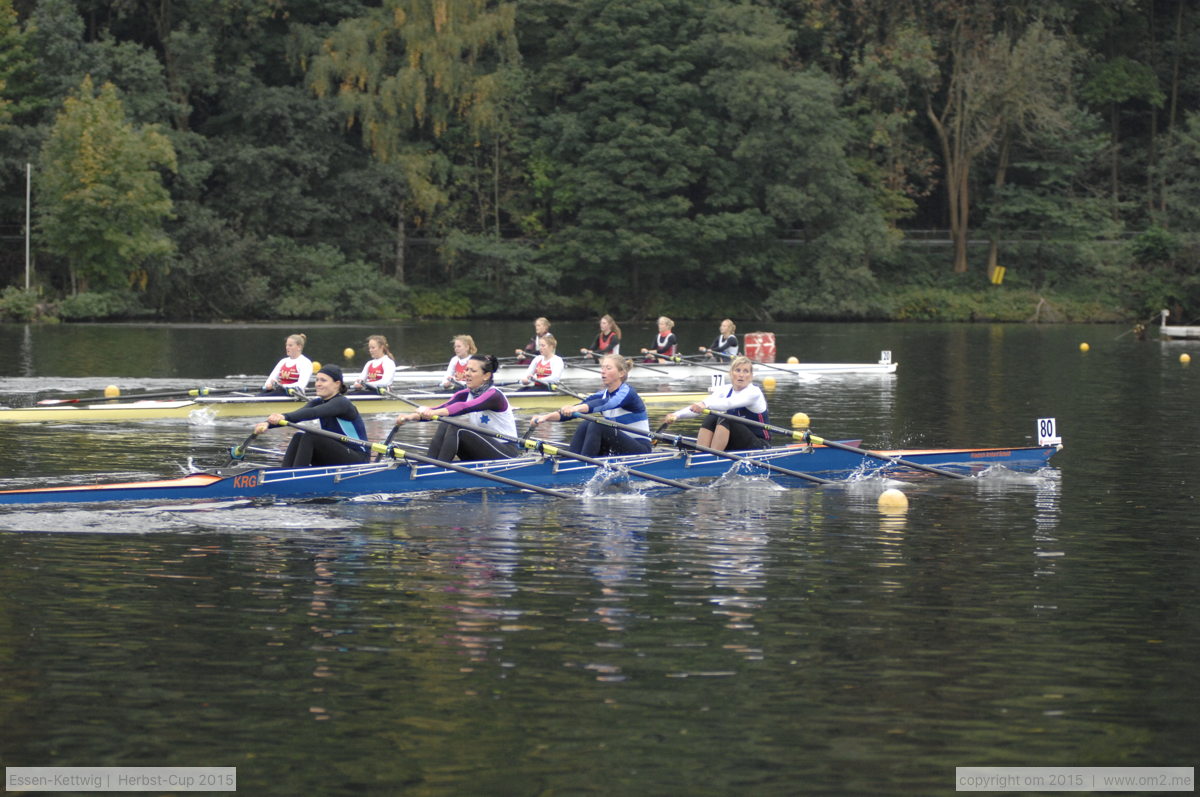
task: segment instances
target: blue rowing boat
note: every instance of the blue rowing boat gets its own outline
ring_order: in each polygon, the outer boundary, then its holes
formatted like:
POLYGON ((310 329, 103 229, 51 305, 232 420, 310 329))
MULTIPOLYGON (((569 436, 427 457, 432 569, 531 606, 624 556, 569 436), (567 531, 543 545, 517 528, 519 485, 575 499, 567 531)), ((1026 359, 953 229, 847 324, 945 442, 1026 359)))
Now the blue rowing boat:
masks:
POLYGON ((783 468, 828 479, 854 479, 885 473, 890 476, 922 476, 912 465, 933 467, 970 475, 999 464, 1017 472, 1041 469, 1062 443, 1027 447, 870 451, 871 456, 824 445, 786 447, 739 453, 744 459, 736 461, 706 453, 672 448, 641 455, 602 457, 597 465, 555 455, 537 454, 510 459, 453 463, 454 469, 411 461, 401 456, 358 465, 290 469, 253 466, 203 472, 172 479, 0 491, 0 504, 86 503, 120 501, 212 501, 236 499, 302 499, 377 496, 381 498, 405 494, 489 488, 520 491, 525 485, 552 490, 582 487, 597 477, 614 476, 655 487, 659 484, 643 478, 643 474, 670 480, 714 479, 730 472, 767 477, 789 486, 812 484, 782 473, 783 468))

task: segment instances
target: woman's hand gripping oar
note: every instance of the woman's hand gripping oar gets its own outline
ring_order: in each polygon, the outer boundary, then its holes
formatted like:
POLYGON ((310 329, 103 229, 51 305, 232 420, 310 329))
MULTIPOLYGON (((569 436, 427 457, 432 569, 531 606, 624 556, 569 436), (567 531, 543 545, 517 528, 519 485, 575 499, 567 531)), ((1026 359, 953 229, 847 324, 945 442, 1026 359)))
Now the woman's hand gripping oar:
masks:
POLYGON ((596 414, 583 414, 579 417, 598 423, 620 429, 635 435, 661 440, 682 448, 686 448, 742 463, 747 463, 774 472, 819 484, 831 484, 835 481, 783 467, 749 456, 727 452, 705 446, 678 435, 668 435, 661 432, 646 432, 629 425, 620 423, 596 414))

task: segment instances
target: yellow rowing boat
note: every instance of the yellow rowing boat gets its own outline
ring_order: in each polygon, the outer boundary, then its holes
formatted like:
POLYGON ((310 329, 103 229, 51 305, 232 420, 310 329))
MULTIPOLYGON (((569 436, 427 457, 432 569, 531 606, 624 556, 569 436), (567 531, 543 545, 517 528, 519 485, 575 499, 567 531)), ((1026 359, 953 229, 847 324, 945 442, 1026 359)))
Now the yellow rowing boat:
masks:
MULTIPOLYGON (((167 419, 197 419, 243 417, 263 417, 276 412, 285 413, 303 406, 305 401, 283 396, 232 396, 224 395, 172 400, 145 400, 105 401, 64 405, 9 408, 0 408, 0 423, 40 422, 81 423, 136 421, 167 419)), ((404 393, 405 400, 379 395, 349 396, 363 414, 399 413, 412 410, 412 402, 427 406, 435 406, 444 402, 450 393, 404 393)), ((569 396, 549 391, 515 391, 506 393, 511 406, 520 411, 548 411, 573 402, 569 396)), ((679 408, 703 399, 709 394, 703 392, 647 391, 639 394, 647 404, 679 408)))

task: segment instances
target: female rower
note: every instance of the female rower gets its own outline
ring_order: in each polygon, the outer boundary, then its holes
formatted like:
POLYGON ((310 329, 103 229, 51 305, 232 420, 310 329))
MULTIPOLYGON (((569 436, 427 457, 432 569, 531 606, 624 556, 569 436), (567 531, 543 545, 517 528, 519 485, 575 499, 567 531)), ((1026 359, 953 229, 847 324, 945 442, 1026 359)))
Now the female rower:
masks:
POLYGON ((398 426, 410 421, 433 420, 439 417, 466 416, 464 420, 483 432, 474 431, 452 423, 441 423, 427 449, 427 456, 445 461, 457 458, 466 461, 516 457, 518 451, 517 446, 486 433, 492 431, 516 437, 515 419, 506 397, 493 383, 493 377, 499 366, 496 356, 475 354, 470 356, 465 375, 465 388, 457 392, 446 402, 436 407, 422 407, 419 411, 400 415, 395 421, 398 426))
POLYGON ((539 352, 538 343, 540 339, 549 333, 550 327, 550 321, 544 317, 539 317, 534 322, 534 334, 524 348, 515 350, 519 363, 523 364, 527 362, 539 352))
POLYGON ((739 342, 735 334, 736 326, 730 319, 724 319, 720 324, 718 336, 714 340, 710 347, 698 347, 699 352, 706 354, 708 359, 724 362, 730 360, 738 355, 739 342))
POLYGON ((468 362, 471 356, 477 353, 477 348, 472 335, 456 335, 452 340, 454 355, 449 361, 441 384, 442 388, 452 388, 460 386, 464 382, 468 362))
POLYGON ((620 329, 611 315, 606 314, 599 319, 599 331, 590 348, 581 348, 580 353, 590 357, 594 362, 598 362, 599 358, 606 354, 620 354, 620 345, 622 334, 620 329))
POLYGON ((556 411, 533 418, 534 423, 568 420, 577 414, 598 412, 606 418, 633 428, 629 431, 586 419, 575 431, 570 446, 571 452, 592 457, 610 454, 630 454, 647 453, 651 451, 648 417, 644 402, 633 388, 626 382, 632 362, 617 355, 606 355, 600 359, 600 372, 603 389, 587 397, 582 403, 567 405, 556 411), (633 432, 645 432, 644 436, 633 432))
MULTIPOLYGON (((732 382, 717 389, 707 398, 688 407, 669 414, 665 418, 667 425, 681 418, 695 417, 708 409, 737 416, 763 424, 769 423, 766 400, 760 388, 753 384, 753 362, 744 356, 737 356, 732 360, 730 375, 732 382)), ((760 449, 770 445, 769 430, 709 414, 705 416, 696 440, 700 445, 722 451, 760 449)))
MULTIPOLYGON (((346 389, 341 368, 336 365, 324 365, 318 373, 314 384, 317 397, 299 409, 284 414, 274 413, 255 427, 255 434, 263 434, 269 426, 278 425, 283 421, 290 423, 317 419, 323 430, 359 440, 366 440, 367 432, 357 408, 344 394, 346 389)), ((283 459, 282 467, 299 467, 337 465, 362 463, 368 461, 368 451, 363 446, 348 444, 329 438, 297 431, 292 437, 283 459)))
POLYGON ((644 362, 651 363, 658 362, 662 359, 672 357, 676 354, 677 346, 677 340, 673 330, 674 322, 670 318, 663 316, 657 320, 658 331, 653 348, 641 348, 641 353, 646 355, 644 362), (663 355, 661 357, 655 355, 663 355))
POLYGON ((546 334, 539 342, 539 349, 540 353, 530 364, 526 372, 519 380, 523 390, 545 389, 539 383, 548 384, 554 384, 561 380, 564 367, 564 360, 556 354, 556 340, 552 334, 546 334))
POLYGON ((312 361, 302 353, 306 342, 306 334, 299 333, 288 336, 285 342, 285 357, 278 362, 267 378, 263 386, 262 393, 269 393, 281 395, 290 395, 294 390, 303 393, 312 375, 312 361))
POLYGON ((367 340, 367 349, 371 358, 365 365, 361 374, 352 387, 356 391, 371 393, 381 393, 390 387, 395 375, 396 367, 394 359, 390 351, 386 337, 381 335, 372 335, 367 340))

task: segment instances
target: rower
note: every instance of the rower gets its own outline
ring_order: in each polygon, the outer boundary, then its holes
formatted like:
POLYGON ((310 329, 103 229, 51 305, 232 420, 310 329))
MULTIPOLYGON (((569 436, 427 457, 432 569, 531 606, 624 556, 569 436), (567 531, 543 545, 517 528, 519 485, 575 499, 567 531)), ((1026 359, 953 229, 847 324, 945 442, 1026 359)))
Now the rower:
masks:
POLYGON ((477 353, 477 347, 471 335, 461 334, 453 337, 451 342, 453 347, 454 355, 449 361, 440 386, 447 389, 462 385, 465 378, 468 362, 471 356, 477 353))
POLYGON ((673 320, 665 316, 661 316, 657 321, 658 332, 652 349, 642 348, 640 353, 647 355, 643 361, 649 363, 659 362, 660 359, 673 357, 676 353, 677 347, 677 339, 673 331, 674 324, 673 320))
POLYGON ((549 333, 550 327, 550 321, 544 317, 539 317, 534 322, 534 334, 524 348, 514 350, 520 364, 525 364, 539 352, 538 343, 540 339, 549 333))
POLYGON ((760 425, 753 426, 713 415, 706 415, 697 436, 698 445, 721 451, 761 449, 770 446, 770 432, 762 426, 769 423, 766 399, 759 387, 753 384, 753 362, 744 356, 737 356, 732 361, 730 371, 731 384, 715 388, 710 397, 667 415, 664 420, 668 425, 680 419, 695 417, 709 409, 735 416, 743 417, 760 425))
POLYGON ((739 344, 735 333, 736 327, 732 319, 724 319, 719 325, 719 332, 710 347, 699 346, 698 351, 706 355, 707 359, 728 362, 738 355, 739 344))
POLYGON ((627 380, 632 362, 618 355, 606 355, 600 359, 600 377, 604 388, 584 399, 582 403, 566 405, 558 410, 532 419, 535 424, 550 421, 566 421, 581 414, 598 412, 603 416, 628 428, 619 429, 586 419, 575 431, 570 446, 573 453, 592 457, 613 454, 638 454, 651 452, 648 417, 644 402, 627 380), (637 435, 637 431, 645 432, 645 436, 637 435))
POLYGON ((278 362, 267 378, 262 389, 262 394, 292 395, 298 392, 302 395, 311 377, 313 368, 311 360, 302 353, 306 342, 306 335, 302 333, 287 336, 285 343, 285 357, 278 362))
POLYGON ((367 349, 371 358, 365 365, 361 374, 351 388, 357 393, 379 394, 390 388, 395 376, 396 364, 390 351, 386 337, 382 335, 372 335, 367 340, 367 349))
POLYGON ((606 354, 620 354, 620 345, 622 334, 618 325, 610 314, 606 314, 599 319, 599 331, 590 348, 580 348, 580 354, 590 357, 593 362, 598 362, 599 358, 606 354))
MULTIPOLYGON (((316 376, 315 387, 317 397, 299 409, 284 414, 274 413, 255 427, 255 434, 263 434, 269 427, 285 421, 289 424, 307 420, 318 420, 322 430, 363 441, 368 437, 365 425, 355 405, 344 395, 346 388, 341 367, 331 364, 322 367, 316 376)), ((356 464, 368 461, 368 453, 363 446, 353 445, 317 435, 306 434, 299 430, 291 439, 283 459, 282 467, 298 467, 356 464)))
POLYGON ((556 354, 556 340, 552 334, 547 334, 539 340, 539 354, 530 364, 520 381, 522 391, 543 389, 541 385, 553 385, 561 380, 564 367, 564 360, 556 354))
POLYGON ((456 458, 467 461, 517 457, 518 451, 515 445, 487 434, 489 429, 510 436, 516 436, 516 421, 506 397, 493 383, 494 374, 500 368, 496 356, 474 354, 469 357, 464 377, 465 388, 457 392, 447 401, 436 407, 422 407, 416 412, 399 415, 395 422, 398 427, 409 421, 427 421, 442 417, 466 416, 466 420, 482 432, 477 432, 455 424, 441 423, 428 448, 425 456, 443 461, 450 461, 456 458))

